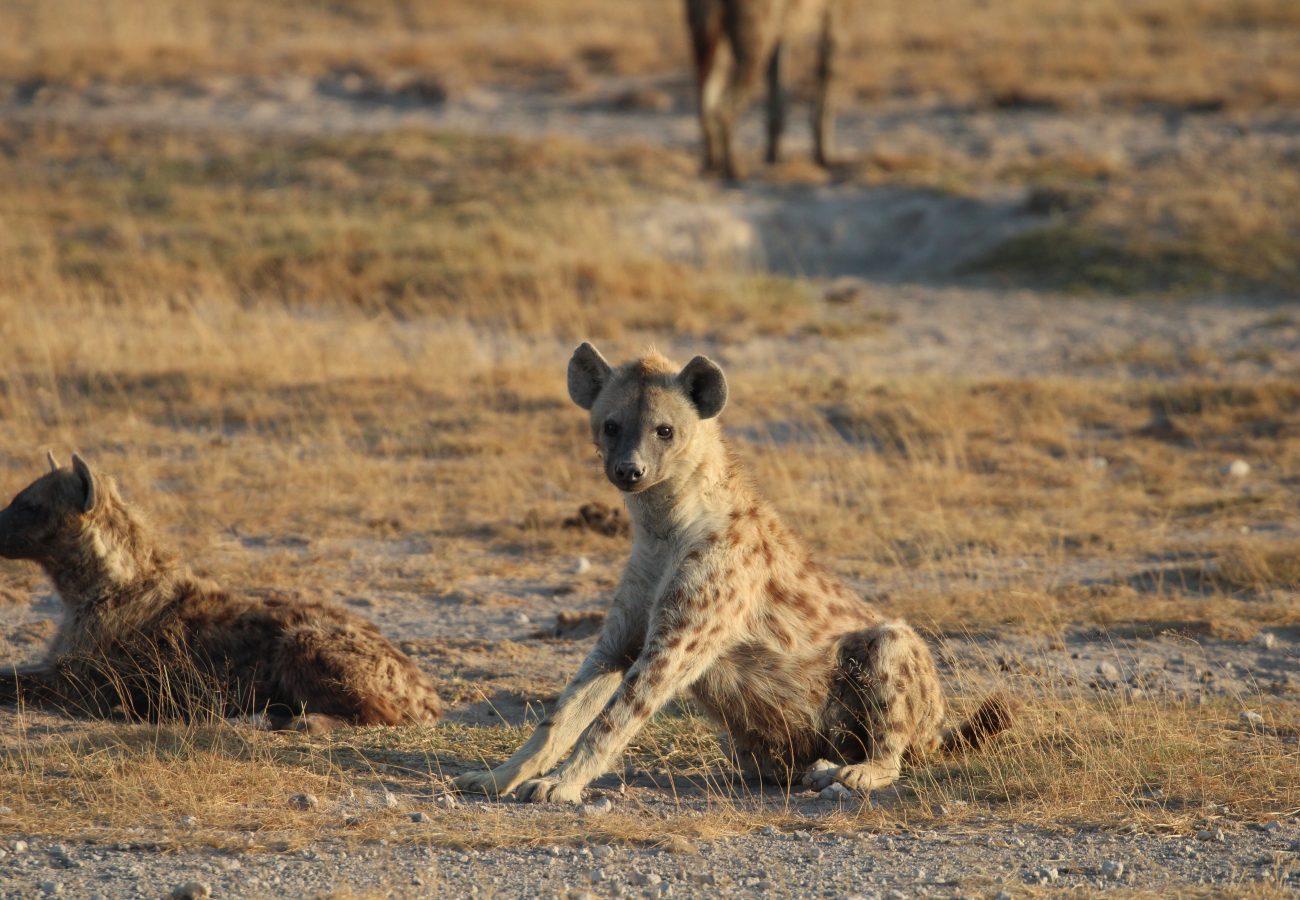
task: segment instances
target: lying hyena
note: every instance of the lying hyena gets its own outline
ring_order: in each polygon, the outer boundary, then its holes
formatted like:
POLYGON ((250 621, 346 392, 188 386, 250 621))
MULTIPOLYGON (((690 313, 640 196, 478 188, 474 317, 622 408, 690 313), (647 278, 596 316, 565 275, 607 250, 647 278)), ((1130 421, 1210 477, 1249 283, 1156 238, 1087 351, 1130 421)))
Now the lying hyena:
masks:
POLYGON ((205 712, 226 716, 263 714, 271 725, 318 732, 343 724, 389 724, 435 721, 442 705, 429 680, 370 623, 342 609, 297 599, 240 597, 196 578, 156 547, 141 520, 121 499, 112 480, 96 476, 78 455, 70 468, 59 468, 51 454, 50 471, 25 488, 0 514, 0 557, 37 561, 53 580, 66 612, 43 665, 0 673, 0 703, 29 702, 97 716, 119 714, 134 718, 189 717, 205 712))
POLYGON ((732 146, 736 122, 755 92, 765 71, 767 80, 767 163, 776 163, 785 122, 785 101, 781 81, 782 38, 797 29, 798 21, 812 16, 820 19, 813 110, 814 161, 825 168, 831 151, 833 118, 831 104, 835 60, 845 0, 685 0, 695 68, 698 109, 703 139, 706 171, 720 171, 729 180, 738 176, 732 146))
POLYGON ((494 770, 459 777, 460 788, 503 794, 514 790, 523 799, 578 801, 583 787, 608 769, 650 717, 678 694, 688 692, 721 727, 736 763, 750 774, 788 781, 802 772, 819 789, 834 781, 864 791, 894 782, 906 753, 976 745, 1009 725, 1012 710, 1006 701, 990 699, 962 729, 941 734, 944 701, 931 655, 922 639, 905 623, 887 620, 819 566, 758 495, 722 436, 716 419, 727 400, 727 384, 717 364, 698 356, 680 371, 655 353, 613 370, 590 344, 581 345, 569 363, 568 386, 573 402, 590 411, 593 435, 610 481, 625 493, 633 527, 633 550, 598 642, 550 715, 516 754, 494 770), (576 750, 552 775, 541 779, 576 743, 576 750), (813 765, 826 757, 835 765, 813 765))

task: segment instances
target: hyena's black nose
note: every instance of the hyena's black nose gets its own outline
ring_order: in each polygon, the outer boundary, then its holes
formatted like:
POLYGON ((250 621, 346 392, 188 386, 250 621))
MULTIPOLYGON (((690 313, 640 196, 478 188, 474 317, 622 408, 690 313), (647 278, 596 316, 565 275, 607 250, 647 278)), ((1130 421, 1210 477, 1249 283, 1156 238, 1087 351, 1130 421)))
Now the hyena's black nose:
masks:
POLYGON ((645 474, 645 468, 632 462, 619 462, 614 467, 614 473, 617 478, 622 481, 630 484, 639 482, 645 474))

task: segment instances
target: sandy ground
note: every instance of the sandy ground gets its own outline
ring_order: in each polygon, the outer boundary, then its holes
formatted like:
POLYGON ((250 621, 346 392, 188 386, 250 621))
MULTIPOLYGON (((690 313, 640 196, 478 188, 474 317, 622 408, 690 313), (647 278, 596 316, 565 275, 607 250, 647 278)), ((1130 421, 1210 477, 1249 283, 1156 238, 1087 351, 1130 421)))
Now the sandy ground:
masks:
MULTIPOLYGON (((75 846, 13 836, 0 845, 0 896, 157 896, 193 879, 222 896, 294 896, 341 889, 408 895, 601 895, 944 896, 1014 894, 1042 887, 1181 889, 1262 882, 1300 892, 1300 816, 1261 830, 1231 824, 1198 836, 1098 832, 982 823, 846 837, 799 830, 658 850, 594 846, 490 850, 352 844, 329 837, 304 852, 240 855, 214 851, 166 852, 147 843, 75 846)), ((758 186, 728 191, 719 204, 672 204, 629 212, 625 224, 662 252, 682 256, 734 253, 786 274, 859 277, 856 302, 881 305, 893 319, 881 334, 828 342, 810 338, 761 338, 726 351, 721 362, 744 370, 780 361, 831 371, 999 376, 1160 377, 1120 351, 1140 340, 1180 353, 1211 349, 1225 377, 1300 375, 1300 325, 1276 322, 1274 303, 1214 297, 1178 304, 1055 297, 1029 292, 916 282, 918 275, 946 273, 1039 218, 1024 209, 1023 197, 998 191, 962 198, 898 189, 758 186), (1275 353, 1232 353, 1264 339, 1275 353)), ((54 90, 0 104, 0 118, 322 133, 412 127, 694 144, 695 126, 682 83, 608 83, 564 97, 480 90, 436 104, 358 101, 343 86, 291 79, 267 82, 214 79, 174 89, 99 86, 75 95, 54 90), (627 109, 627 97, 646 88, 662 92, 661 110, 627 109)), ((375 620, 431 673, 478 680, 484 698, 451 711, 452 721, 520 723, 554 698, 592 640, 544 636, 560 612, 599 611, 620 567, 625 543, 615 537, 581 576, 576 558, 530 564, 509 579, 487 575, 464 579, 435 594, 396 590, 339 596, 375 620)), ((1054 684, 1060 689, 1133 697, 1156 694, 1190 704, 1223 697, 1247 711, 1261 692, 1294 698, 1300 675, 1300 627, 1281 628, 1249 643, 1181 633, 1125 635, 1079 627, 1057 637, 946 638, 939 653, 945 670, 982 683, 1054 684)), ((1000 114, 882 109, 842 117, 841 146, 945 140, 991 156, 1028 145, 1073 145, 1097 153, 1154 154, 1186 142, 1208 147, 1242 137, 1240 124, 1216 118, 1022 112, 1000 114)), ((662 816, 704 808, 708 790, 669 773, 629 771, 596 783, 617 807, 662 816)), ((361 547, 309 541, 266 549, 235 542, 215 553, 311 553, 354 559, 357 584, 378 566, 420 581, 429 548, 397 539, 361 547)), ((36 657, 59 615, 58 600, 49 594, 0 608, 0 659, 36 657)), ((813 796, 764 794, 739 801, 789 804, 812 825, 838 808, 813 796)), ((1152 563, 1121 559, 1062 576, 1076 580, 1137 577, 1152 563)), ((1246 140, 1294 140, 1295 122, 1256 122, 1246 140)), ((531 806, 469 801, 487 816, 534 816, 531 806)), ((1005 560, 1006 570, 978 574, 990 584, 1024 562, 1005 560)), ((757 121, 751 120, 744 141, 757 147, 757 121)), ((790 152, 806 149, 806 136, 796 133, 790 152)), ((888 584, 863 584, 864 593, 887 591, 888 584)), ((415 812, 424 799, 402 799, 415 812)), ((875 803, 897 802, 887 791, 875 803)))

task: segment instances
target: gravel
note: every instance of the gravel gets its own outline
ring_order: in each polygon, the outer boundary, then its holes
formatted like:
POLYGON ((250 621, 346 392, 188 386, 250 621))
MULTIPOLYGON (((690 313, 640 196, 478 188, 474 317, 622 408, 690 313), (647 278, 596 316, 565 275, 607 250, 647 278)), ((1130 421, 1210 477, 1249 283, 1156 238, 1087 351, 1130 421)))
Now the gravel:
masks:
MULTIPOLYGON (((1116 834, 1094 829, 1043 829, 988 819, 945 827, 833 834, 817 830, 826 804, 792 797, 791 813, 805 818, 809 827, 700 842, 694 853, 596 842, 577 846, 554 842, 581 838, 581 829, 563 828, 549 846, 473 850, 379 841, 353 843, 336 836, 324 836, 307 849, 278 851, 201 849, 173 852, 163 848, 103 846, 27 837, 31 852, 0 858, 0 898, 64 895, 134 898, 178 897, 307 896, 337 892, 399 897, 432 892, 450 896, 566 897, 587 892, 594 896, 747 897, 759 892, 828 898, 940 895, 1017 895, 1028 886, 1090 892, 1114 889, 1173 894, 1203 885, 1300 892, 1300 817, 1272 821, 1264 828, 1204 828, 1210 839, 1198 842, 1196 835, 1155 833, 1116 834), (58 862, 60 855, 80 858, 83 866, 68 870, 58 862)), ((489 815, 528 819, 539 814, 537 807, 505 801, 490 805, 489 815)), ((645 801, 642 813, 659 818, 675 808, 671 799, 645 801)))

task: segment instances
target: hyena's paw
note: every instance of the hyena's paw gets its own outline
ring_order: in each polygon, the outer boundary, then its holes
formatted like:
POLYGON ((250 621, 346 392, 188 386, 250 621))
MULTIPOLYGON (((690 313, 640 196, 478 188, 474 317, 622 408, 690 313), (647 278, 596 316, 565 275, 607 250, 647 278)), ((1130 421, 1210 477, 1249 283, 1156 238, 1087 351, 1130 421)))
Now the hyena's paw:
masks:
POLYGON ((805 777, 805 782, 814 790, 820 791, 833 783, 839 783, 851 790, 863 793, 888 786, 897 780, 900 774, 899 766, 880 763, 866 762, 856 764, 821 768, 813 767, 805 777))
POLYGON ((452 785, 458 791, 468 793, 480 793, 493 797, 501 796, 510 792, 515 786, 508 777, 500 774, 495 770, 468 772, 453 779, 452 785))
POLYGON ((581 802, 583 786, 577 783, 560 781, 555 779, 543 778, 526 781, 520 785, 516 793, 517 798, 526 802, 552 802, 576 804, 581 802))
POLYGON ((843 767, 826 759, 819 759, 810 766, 801 779, 801 784, 818 792, 836 781, 835 774, 843 767))

